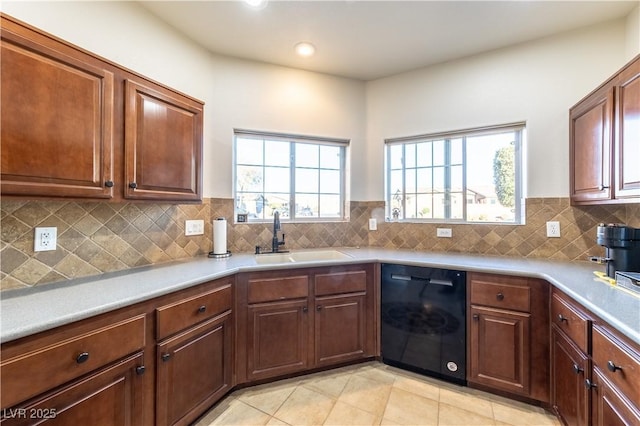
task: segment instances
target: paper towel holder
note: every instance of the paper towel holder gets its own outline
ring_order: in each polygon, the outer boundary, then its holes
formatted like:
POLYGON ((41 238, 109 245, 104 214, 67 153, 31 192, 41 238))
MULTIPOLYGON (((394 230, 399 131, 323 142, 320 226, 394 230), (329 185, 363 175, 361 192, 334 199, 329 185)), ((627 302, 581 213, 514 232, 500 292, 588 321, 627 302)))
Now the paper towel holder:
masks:
MULTIPOLYGON (((208 257, 211 258, 225 258, 231 256, 231 251, 227 250, 223 253, 216 253, 216 245, 215 241, 214 242, 214 246, 212 251, 208 253, 208 257)), ((226 221, 224 217, 220 217, 216 219, 215 218, 214 222, 219 221, 223 222, 222 224, 224 227, 224 235, 225 235, 223 244, 226 250, 226 221)), ((214 231, 214 240, 215 240, 215 229, 214 231)))

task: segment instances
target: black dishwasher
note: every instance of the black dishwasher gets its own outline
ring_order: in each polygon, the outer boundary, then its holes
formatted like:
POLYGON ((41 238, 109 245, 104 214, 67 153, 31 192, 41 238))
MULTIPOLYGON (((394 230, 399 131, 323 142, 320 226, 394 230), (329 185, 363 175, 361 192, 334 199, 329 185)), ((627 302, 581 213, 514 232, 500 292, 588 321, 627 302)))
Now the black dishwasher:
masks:
POLYGON ((463 385, 466 383, 466 272, 460 271, 391 264, 381 264, 381 350, 384 363, 463 385))

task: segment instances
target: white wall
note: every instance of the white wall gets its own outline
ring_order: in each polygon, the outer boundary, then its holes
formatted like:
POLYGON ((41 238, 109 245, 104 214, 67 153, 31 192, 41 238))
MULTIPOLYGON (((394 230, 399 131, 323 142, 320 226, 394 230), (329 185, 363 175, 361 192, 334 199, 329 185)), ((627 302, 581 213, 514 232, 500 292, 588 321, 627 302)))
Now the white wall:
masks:
MULTIPOLYGON (((230 198, 232 194, 232 142, 233 128, 276 131, 289 133, 350 139, 353 158, 362 158, 366 150, 365 139, 365 84, 358 81, 270 65, 246 61, 210 54, 179 34, 134 2, 26 2, 2 1, 3 12, 155 80, 188 94, 205 102, 204 145, 204 196, 230 198)), ((367 165, 361 162, 353 162, 352 171, 354 176, 364 175, 367 165)), ((357 200, 363 199, 357 183, 352 190, 352 199, 357 200)))
POLYGON ((526 121, 528 134, 526 194, 530 197, 567 197, 569 184, 568 111, 570 107, 608 78, 626 62, 625 49, 625 20, 614 22, 535 41, 374 81, 367 83, 367 129, 369 169, 367 199, 378 200, 383 198, 383 176, 376 171, 383 169, 383 139, 521 121, 526 121))
POLYGON ((638 6, 627 16, 626 25, 626 38, 627 42, 626 45, 627 57, 629 60, 633 59, 636 55, 640 54, 640 6, 638 6))
POLYGON ((320 74, 234 59, 210 54, 176 32, 134 2, 30 2, 2 1, 1 6, 4 12, 158 81, 205 101, 204 196, 209 197, 232 197, 232 131, 233 127, 352 139, 352 172, 351 199, 360 201, 383 200, 383 139, 388 138, 526 120, 528 125, 527 175, 527 195, 533 197, 568 197, 568 109, 628 61, 629 50, 640 50, 640 16, 633 15, 626 19, 366 83, 320 74))

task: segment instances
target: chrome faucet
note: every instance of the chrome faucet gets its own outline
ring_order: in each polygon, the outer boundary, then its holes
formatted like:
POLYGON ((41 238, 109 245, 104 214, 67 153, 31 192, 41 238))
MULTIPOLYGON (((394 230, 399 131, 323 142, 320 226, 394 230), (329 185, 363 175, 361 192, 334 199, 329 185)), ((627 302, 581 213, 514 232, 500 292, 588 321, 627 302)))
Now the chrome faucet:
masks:
POLYGON ((285 244, 285 237, 284 232, 282 236, 282 241, 279 240, 278 235, 278 231, 281 230, 280 215, 279 211, 275 211, 274 214, 273 230, 272 247, 272 252, 275 253, 280 251, 278 247, 285 244))

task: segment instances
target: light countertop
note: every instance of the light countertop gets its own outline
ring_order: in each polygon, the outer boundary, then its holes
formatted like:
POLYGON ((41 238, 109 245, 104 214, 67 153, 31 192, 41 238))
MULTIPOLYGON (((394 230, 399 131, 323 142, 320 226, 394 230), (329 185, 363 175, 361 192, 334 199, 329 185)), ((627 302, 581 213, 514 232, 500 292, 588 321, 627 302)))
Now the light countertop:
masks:
POLYGON ((304 261, 292 263, 259 265, 254 254, 235 254, 229 258, 217 259, 201 257, 158 265, 26 289, 10 290, 0 293, 0 341, 5 342, 137 303, 205 282, 241 272, 277 269, 322 266, 374 262, 403 264, 542 278, 563 291, 635 342, 640 344, 640 296, 598 280, 593 271, 604 272, 604 266, 585 262, 564 262, 533 259, 487 256, 453 253, 394 250, 375 248, 336 248, 351 257, 343 260, 304 261))

